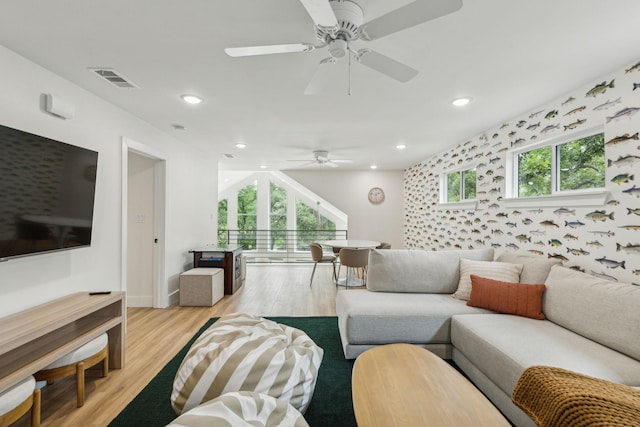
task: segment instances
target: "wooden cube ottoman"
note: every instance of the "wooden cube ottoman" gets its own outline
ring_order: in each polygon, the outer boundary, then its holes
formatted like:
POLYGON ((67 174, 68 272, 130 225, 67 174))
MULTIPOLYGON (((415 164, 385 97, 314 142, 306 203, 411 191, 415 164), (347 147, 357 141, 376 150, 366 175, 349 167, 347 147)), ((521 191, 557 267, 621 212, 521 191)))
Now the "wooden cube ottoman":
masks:
POLYGON ((195 268, 180 274, 180 285, 179 302, 180 306, 212 306, 224 297, 224 276, 223 269, 215 268, 195 268))

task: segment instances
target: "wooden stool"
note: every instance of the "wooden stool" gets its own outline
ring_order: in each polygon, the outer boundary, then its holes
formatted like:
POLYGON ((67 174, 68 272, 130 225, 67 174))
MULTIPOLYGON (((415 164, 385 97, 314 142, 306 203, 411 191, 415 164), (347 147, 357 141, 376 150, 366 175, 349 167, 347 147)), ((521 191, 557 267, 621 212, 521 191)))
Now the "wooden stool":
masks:
POLYGON ((63 378, 71 375, 76 374, 77 392, 77 407, 83 407, 85 399, 85 370, 95 365, 101 361, 103 362, 103 376, 107 377, 109 368, 108 337, 105 333, 49 365, 44 369, 38 372, 34 375, 36 380, 40 381, 45 380, 50 384, 53 380, 63 378))
POLYGON ((11 425, 31 409, 31 427, 40 427, 40 421, 41 399, 40 390, 36 388, 36 382, 33 375, 5 391, 0 394, 0 427, 5 427, 11 425))

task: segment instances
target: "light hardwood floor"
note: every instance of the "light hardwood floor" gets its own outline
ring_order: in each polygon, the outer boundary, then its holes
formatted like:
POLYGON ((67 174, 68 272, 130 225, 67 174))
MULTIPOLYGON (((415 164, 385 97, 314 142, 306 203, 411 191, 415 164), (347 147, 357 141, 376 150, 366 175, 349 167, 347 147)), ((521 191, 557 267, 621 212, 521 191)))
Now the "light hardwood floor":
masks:
MULTIPOLYGON (((312 287, 308 287, 313 264, 285 264, 281 265, 248 265, 246 284, 232 296, 228 295, 212 307, 186 307, 172 306, 166 309, 132 308, 127 309, 126 364, 124 369, 111 371, 107 378, 101 378, 98 371, 87 371, 85 406, 76 409, 75 378, 70 376, 42 389, 42 426, 105 426, 123 409, 185 344, 209 318, 236 312, 245 312, 262 316, 335 316, 335 297, 337 292, 345 291, 343 287, 337 290, 331 279, 331 266, 319 264, 312 287)), ((24 416, 16 425, 29 426, 28 416, 24 416)))

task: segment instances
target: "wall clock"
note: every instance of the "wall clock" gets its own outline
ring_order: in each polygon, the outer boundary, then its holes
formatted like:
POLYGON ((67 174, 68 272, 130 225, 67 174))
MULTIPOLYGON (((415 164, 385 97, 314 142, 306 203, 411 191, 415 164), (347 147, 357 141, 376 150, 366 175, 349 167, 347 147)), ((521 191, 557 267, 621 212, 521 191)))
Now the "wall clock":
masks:
POLYGON ((372 187, 374 188, 371 188, 368 194, 368 200, 373 204, 381 204, 385 199, 385 194, 383 190, 381 188, 377 187, 372 187))

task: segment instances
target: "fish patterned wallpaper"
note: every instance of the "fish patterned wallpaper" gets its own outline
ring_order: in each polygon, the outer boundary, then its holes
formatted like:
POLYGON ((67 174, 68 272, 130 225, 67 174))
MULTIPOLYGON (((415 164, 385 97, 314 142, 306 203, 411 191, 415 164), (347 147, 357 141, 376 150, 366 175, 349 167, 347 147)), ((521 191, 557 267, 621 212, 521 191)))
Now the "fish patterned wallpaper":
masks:
POLYGON ((575 90, 551 103, 509 120, 442 153, 419 163, 405 170, 404 181, 405 200, 404 241, 406 248, 425 249, 464 249, 494 247, 497 254, 506 251, 528 252, 541 257, 561 259, 565 266, 611 280, 640 284, 640 61, 633 63, 607 76, 575 90), (597 126, 604 126, 607 201, 602 207, 583 207, 559 206, 551 208, 515 209, 506 207, 503 202, 505 186, 505 160, 510 149, 597 126), (440 174, 466 167, 477 167, 477 209, 445 209, 438 207, 440 174))

